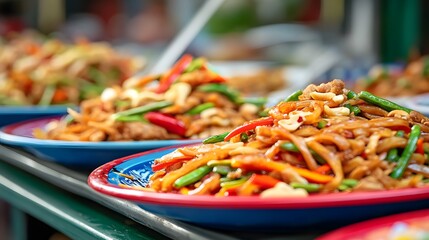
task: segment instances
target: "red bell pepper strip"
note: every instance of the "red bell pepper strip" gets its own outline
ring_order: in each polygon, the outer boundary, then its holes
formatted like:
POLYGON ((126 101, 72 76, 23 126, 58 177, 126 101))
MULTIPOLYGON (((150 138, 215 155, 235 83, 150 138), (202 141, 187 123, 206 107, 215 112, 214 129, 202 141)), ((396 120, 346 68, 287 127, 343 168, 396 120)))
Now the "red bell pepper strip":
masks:
POLYGON ((296 171, 299 175, 303 177, 309 181, 315 183, 327 183, 332 180, 333 180, 333 177, 329 175, 326 175, 322 174, 306 169, 296 167, 292 167, 294 171, 296 171))
POLYGON ((68 99, 68 95, 66 90, 62 89, 56 89, 52 98, 52 103, 58 103, 56 104, 64 102, 68 99))
POLYGON ((207 71, 211 77, 210 77, 208 82, 213 83, 224 83, 228 81, 223 77, 217 73, 211 70, 207 65, 207 63, 203 64, 200 69, 203 70, 207 71))
POLYGON ((424 141, 424 139, 423 138, 419 138, 417 142, 416 153, 423 154, 423 155, 425 154, 423 145, 424 141))
POLYGON ((160 126, 164 128, 169 132, 177 134, 181 136, 185 136, 186 130, 185 126, 183 122, 173 117, 157 112, 150 112, 144 115, 144 117, 151 123, 160 126))
POLYGON ((267 175, 254 174, 253 173, 249 179, 250 183, 251 183, 260 187, 266 189, 274 187, 277 183, 281 182, 281 181, 272 177, 267 175))
POLYGON ((268 161, 264 159, 258 158, 251 158, 247 159, 234 159, 231 164, 232 167, 239 168, 254 170, 277 171, 281 172, 287 168, 291 168, 295 171, 301 176, 313 183, 323 183, 321 184, 327 183, 334 179, 333 176, 321 174, 310 170, 293 166, 280 162, 272 161, 268 161))
POLYGON ((215 83, 224 83, 228 81, 223 77, 217 73, 214 72, 210 70, 208 70, 213 77, 210 80, 210 82, 215 83))
POLYGON ((182 162, 189 160, 193 158, 193 156, 180 156, 162 162, 156 163, 152 165, 152 170, 154 171, 158 171, 164 169, 177 163, 182 162))
POLYGON ((314 172, 320 173, 321 174, 325 174, 325 175, 329 173, 331 170, 331 168, 329 164, 325 164, 315 169, 314 172))
POLYGON ((158 87, 155 91, 157 93, 163 93, 168 90, 168 89, 174 82, 184 71, 190 64, 192 61, 192 56, 188 54, 186 54, 174 65, 170 71, 162 76, 159 82, 159 86, 158 87))
POLYGON ((265 117, 267 118, 262 118, 252 121, 246 123, 241 126, 238 127, 231 131, 224 139, 224 141, 228 141, 229 140, 233 137, 240 134, 254 129, 258 126, 271 125, 273 124, 274 120, 272 117, 265 117))

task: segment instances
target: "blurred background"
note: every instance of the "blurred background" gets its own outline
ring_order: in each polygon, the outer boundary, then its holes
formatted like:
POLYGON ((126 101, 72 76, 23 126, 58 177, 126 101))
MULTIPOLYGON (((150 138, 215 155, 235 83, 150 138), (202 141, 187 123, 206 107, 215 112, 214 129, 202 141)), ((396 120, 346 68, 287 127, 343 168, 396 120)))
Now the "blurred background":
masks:
MULTIPOLYGON (((284 90, 290 86, 296 84, 295 88, 309 83, 339 78, 350 81, 366 76, 371 68, 377 63, 387 63, 395 67, 429 53, 429 29, 425 27, 429 17, 429 2, 422 0, 264 0, 229 0, 220 2, 208 17, 208 21, 183 51, 194 55, 207 57, 218 71, 229 76, 244 74, 265 68, 287 67, 288 71, 277 72, 286 83, 273 81, 274 88, 267 90, 280 92, 277 96, 284 96, 284 90)), ((184 30, 207 1, 191 0, 39 0, 32 1, 20 0, 0 0, 0 34, 3 40, 11 38, 21 33, 59 39, 66 42, 74 42, 84 39, 91 41, 106 41, 118 51, 135 56, 140 56, 146 59, 148 66, 154 65, 172 41, 184 30)), ((0 223, 0 227, 7 231, 7 223, 0 223)), ((256 75, 256 80, 261 79, 261 75, 256 75)), ((261 73, 267 81, 266 73, 261 73)), ((275 92, 272 99, 277 99, 275 92)), ((266 87, 257 85, 258 89, 266 87)))
MULTIPOLYGON (((337 51, 344 65, 355 65, 357 61, 363 69, 376 62, 390 62, 405 61, 414 55, 427 52, 427 30, 423 28, 428 4, 423 0, 398 1, 376 0, 364 0, 360 1, 346 0, 236 0, 223 2, 185 51, 198 55, 203 55, 213 60, 247 60, 294 64, 307 64, 328 50, 337 51)), ((197 11, 206 2, 195 0, 164 0, 160 1, 140 0, 41 0, 35 1, 13 0, 1 0, 0 5, 0 35, 5 36, 31 29, 36 30, 47 36, 69 41, 84 37, 92 41, 107 41, 123 51, 146 56, 149 61, 155 61, 165 47, 189 22, 197 11)))
MULTIPOLYGON (((348 80, 367 74, 368 69, 375 63, 380 62, 394 63, 407 61, 428 51, 428 30, 423 27, 428 10, 426 0, 400 0, 396 1, 378 0, 250 0, 225 1, 217 8, 202 29, 189 45, 186 51, 195 55, 204 56, 214 61, 250 61, 267 64, 289 64, 303 66, 311 66, 315 74, 310 77, 324 79, 336 77, 348 80)), ((1 0, 0 5, 0 35, 8 36, 31 29, 50 37, 68 41, 85 38, 91 41, 107 41, 120 51, 146 57, 149 65, 156 61, 165 48, 180 31, 184 29, 205 1, 191 0, 163 0, 159 1, 149 0, 41 0, 35 1, 13 0, 1 0)))
MULTIPOLYGON (((324 74, 323 79, 335 77, 354 79, 367 73, 368 68, 377 62, 403 62, 428 51, 428 30, 423 27, 428 10, 426 0, 400 0, 396 1, 378 0, 364 0, 360 1, 346 0, 236 0, 226 1, 218 7, 204 27, 185 50, 195 55, 205 56, 211 60, 225 61, 238 60, 255 61, 280 64, 309 65, 320 58, 329 60, 317 73, 324 74), (353 67, 354 70, 344 71, 353 67)), ((74 41, 80 38, 85 38, 91 41, 107 41, 121 51, 147 57, 149 64, 155 62, 167 45, 190 21, 205 1, 191 0, 163 0, 159 1, 140 0, 51 0, 26 1, 22 0, 1 0, 0 5, 0 35, 6 36, 31 29, 53 38, 59 38, 65 41, 74 41)))

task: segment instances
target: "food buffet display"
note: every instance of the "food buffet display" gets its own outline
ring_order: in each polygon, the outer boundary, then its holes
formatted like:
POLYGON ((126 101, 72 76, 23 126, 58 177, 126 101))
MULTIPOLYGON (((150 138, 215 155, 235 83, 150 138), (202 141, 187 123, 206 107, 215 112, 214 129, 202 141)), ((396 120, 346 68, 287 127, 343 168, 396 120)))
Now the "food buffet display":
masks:
POLYGON ((318 228, 326 229, 370 218, 427 207, 429 168, 427 163, 429 119, 420 113, 364 91, 357 93, 345 88, 342 80, 334 80, 317 86, 312 84, 306 88, 298 91, 268 110, 268 115, 245 123, 230 131, 204 139, 202 144, 161 149, 116 160, 103 165, 92 172, 88 180, 91 187, 105 194, 136 202, 143 209, 171 218, 204 226, 222 229, 234 228, 244 230, 268 229, 290 231, 294 229, 318 228), (327 216, 335 210, 338 214, 327 216), (312 221, 308 220, 311 211, 312 221), (384 208, 377 207, 382 203, 384 208))
POLYGON ((363 91, 358 94, 344 88, 344 83, 338 79, 318 86, 312 85, 269 110, 268 116, 248 122, 227 133, 211 137, 205 140, 205 145, 180 148, 170 154, 155 160, 152 168, 155 172, 148 187, 156 192, 174 192, 193 195, 240 196, 258 195, 262 197, 293 196, 307 196, 312 193, 320 193, 387 190, 411 187, 424 187, 429 180, 429 170, 426 155, 429 150, 429 119, 420 113, 377 97, 368 92, 363 91))
POLYGON ((1 73, 0 90, 0 106, 30 106, 75 105, 79 108, 69 108, 64 116, 7 125, 0 132, 0 143, 10 146, 21 147, 40 157, 68 166, 99 167, 90 174, 88 182, 91 187, 107 195, 133 201, 142 208, 156 214, 206 227, 248 230, 263 228, 288 232, 295 228, 318 227, 324 230, 388 214, 410 211, 429 207, 425 202, 429 193, 429 118, 421 113, 378 96, 406 96, 420 94, 428 90, 426 58, 410 63, 402 72, 373 71, 365 81, 359 80, 351 90, 346 88, 344 82, 336 79, 319 85, 312 84, 288 97, 273 107, 265 108, 266 98, 253 95, 264 95, 285 85, 280 76, 283 70, 262 71, 253 76, 224 78, 203 58, 195 58, 185 53, 167 72, 139 77, 132 76, 143 66, 137 59, 120 55, 107 44, 82 41, 70 45, 58 40, 37 41, 32 38, 20 37, 7 41, 0 49, 1 73), (350 207, 355 213, 338 215, 321 220, 322 214, 350 207), (306 222, 309 213, 314 207, 320 210, 314 221, 306 222), (385 211, 360 211, 374 207, 381 203, 386 205, 385 211), (120 157, 151 149, 155 150, 111 161, 108 156, 120 157), (257 219, 253 217, 259 209, 264 211, 257 219), (212 217, 201 219, 200 211, 212 217), (228 220, 222 219, 225 214, 235 215, 228 220), (246 219, 236 225, 237 217, 246 219), (156 149, 169 145, 169 149, 156 149), (392 82, 394 87, 386 91, 392 82), (276 219, 275 225, 268 219, 276 219), (75 156, 70 151, 79 151, 75 156), (289 217, 280 219, 286 213, 289 217), (265 86, 267 81, 273 86, 265 86))

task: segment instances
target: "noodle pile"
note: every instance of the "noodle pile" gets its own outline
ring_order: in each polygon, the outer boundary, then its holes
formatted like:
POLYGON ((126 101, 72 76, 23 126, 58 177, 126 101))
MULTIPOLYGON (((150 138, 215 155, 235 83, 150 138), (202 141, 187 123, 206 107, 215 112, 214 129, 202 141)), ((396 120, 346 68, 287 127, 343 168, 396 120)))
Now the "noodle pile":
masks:
POLYGON ((131 78, 126 80, 122 87, 117 86, 105 89, 100 97, 90 99, 82 102, 80 106, 80 112, 69 109, 69 116, 59 121, 53 122, 44 129, 38 129, 34 132, 34 136, 41 139, 47 139, 73 141, 132 141, 162 139, 195 138, 202 138, 227 131, 249 120, 257 118, 266 100, 262 98, 245 98, 226 84, 226 80, 209 69, 206 60, 185 55, 168 71, 160 75, 153 75, 140 78, 131 78))
POLYGON ((311 85, 270 109, 269 116, 248 122, 226 134, 210 137, 203 145, 183 147, 156 160, 152 166, 154 173, 146 190, 161 192, 168 192, 191 195, 240 196, 250 196, 257 195, 263 197, 294 196, 306 196, 310 193, 321 193, 367 191, 375 191, 426 186, 429 179, 428 150, 429 119, 421 114, 365 92, 357 94, 344 88, 344 83, 338 79, 318 86, 311 85))
POLYGON ((69 104, 78 105, 82 100, 98 96, 105 87, 120 83, 134 74, 143 67, 145 60, 119 54, 108 43, 97 42, 93 43, 81 39, 75 44, 68 44, 56 39, 42 39, 34 35, 22 34, 0 44, 0 105, 50 105, 69 104))
POLYGON ((429 57, 423 57, 419 59, 411 62, 404 68, 399 71, 389 71, 385 68, 378 66, 373 67, 370 72, 368 77, 357 80, 354 87, 355 91, 360 91, 365 90, 382 97, 397 96, 411 96, 429 92, 429 57))

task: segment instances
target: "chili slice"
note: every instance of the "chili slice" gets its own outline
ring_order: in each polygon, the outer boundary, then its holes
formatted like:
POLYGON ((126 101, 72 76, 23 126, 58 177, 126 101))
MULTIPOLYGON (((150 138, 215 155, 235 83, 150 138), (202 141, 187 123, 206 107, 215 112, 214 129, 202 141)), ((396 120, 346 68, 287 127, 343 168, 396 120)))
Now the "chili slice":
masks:
POLYGON ((145 115, 146 119, 153 124, 160 126, 164 128, 168 131, 172 133, 179 134, 177 135, 184 136, 186 133, 186 128, 183 122, 171 116, 166 115, 158 112, 150 112, 145 115))
POLYGON ((174 164, 188 160, 189 160, 193 158, 193 156, 182 156, 174 158, 162 162, 153 164, 152 166, 152 170, 154 171, 158 171, 166 168, 174 164))
POLYGON ((262 118, 257 120, 251 121, 243 125, 236 128, 229 133, 224 139, 224 141, 228 141, 229 140, 233 137, 240 134, 254 129, 258 126, 271 125, 273 124, 274 120, 272 117, 265 117, 267 118, 262 118))
POLYGON ((168 90, 168 89, 173 83, 185 70, 191 63, 193 59, 192 55, 186 54, 173 66, 170 72, 162 76, 159 82, 159 86, 158 87, 155 91, 157 93, 163 93, 168 90))

